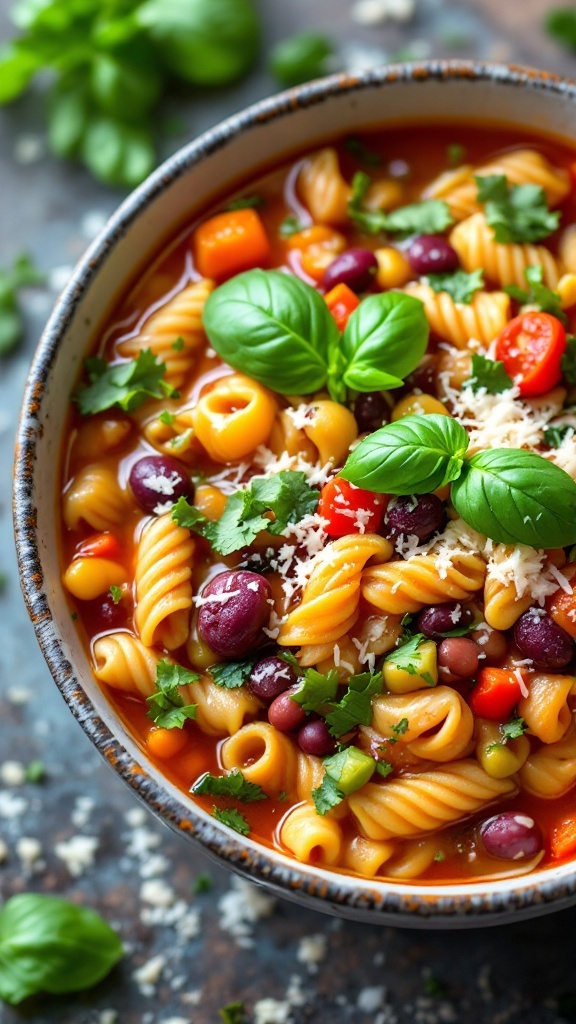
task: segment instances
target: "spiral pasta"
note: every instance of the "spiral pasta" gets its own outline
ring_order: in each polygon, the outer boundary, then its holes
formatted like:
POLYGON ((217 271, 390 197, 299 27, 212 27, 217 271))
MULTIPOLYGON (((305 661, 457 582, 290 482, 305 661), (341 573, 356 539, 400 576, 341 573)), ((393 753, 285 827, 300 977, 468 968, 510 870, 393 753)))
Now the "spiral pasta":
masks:
POLYGON ((196 704, 196 722, 201 731, 208 735, 217 736, 233 735, 241 729, 247 719, 255 717, 260 707, 259 703, 245 688, 229 689, 217 686, 207 674, 196 682, 187 686, 187 701, 196 704))
POLYGON ((435 292, 429 285, 419 282, 414 282, 406 286, 405 291, 424 303, 426 315, 432 332, 458 349, 465 349, 472 337, 487 346, 502 331, 510 317, 510 298, 505 292, 476 291, 470 302, 465 304, 456 302, 447 292, 435 292))
POLYGON ((185 643, 189 630, 189 615, 192 604, 191 563, 195 545, 189 531, 173 522, 168 513, 154 519, 144 528, 138 547, 135 576, 136 590, 135 624, 143 644, 148 647, 160 644, 170 651, 185 643))
POLYGON ((125 441, 133 429, 133 424, 128 417, 119 417, 104 412, 90 417, 82 422, 79 427, 72 446, 72 459, 90 462, 101 458, 103 454, 113 450, 125 441))
POLYGON ((258 784, 275 795, 282 791, 297 800, 309 800, 311 792, 321 784, 324 774, 324 769, 321 759, 308 754, 298 748, 290 737, 280 732, 267 722, 256 721, 239 728, 222 746, 222 763, 226 769, 239 768, 247 779, 258 784))
POLYGON ((127 632, 116 632, 99 637, 93 644, 93 672, 96 678, 115 689, 136 693, 145 698, 151 695, 155 690, 157 667, 161 657, 156 651, 147 647, 133 635, 127 632))
POLYGON ((280 841, 301 863, 334 865, 340 860, 342 846, 342 830, 338 822, 329 816, 319 817, 312 803, 306 802, 297 806, 287 814, 280 827, 280 841))
POLYGON ((555 799, 567 793, 576 782, 576 729, 572 726, 563 738, 553 743, 543 745, 531 753, 520 770, 519 775, 522 788, 533 795, 545 799, 555 799))
MULTIPOLYGON (((499 565, 514 556, 516 550, 509 545, 495 544, 487 568, 484 590, 484 613, 485 621, 494 629, 505 630, 513 626, 517 619, 533 604, 533 597, 530 591, 519 596, 516 581, 502 578, 498 571, 499 565)), ((522 558, 522 552, 518 550, 518 557, 522 558)))
POLYGON ((494 240, 492 228, 488 225, 484 213, 477 213, 456 225, 450 235, 450 243, 457 252, 464 269, 469 272, 479 269, 483 269, 488 279, 501 287, 514 284, 522 288, 526 285, 525 272, 528 267, 535 265, 542 266, 543 281, 550 289, 555 289, 563 272, 559 262, 549 249, 542 245, 513 243, 499 243, 494 240))
POLYGON ((205 302, 215 286, 215 281, 203 279, 188 285, 169 300, 145 320, 137 335, 118 344, 118 354, 123 357, 135 359, 142 350, 150 349, 158 359, 166 365, 164 378, 172 387, 179 388, 194 365, 198 349, 205 340, 205 336, 202 325, 202 314, 205 302))
POLYGON ((151 446, 161 453, 177 458, 190 465, 198 456, 199 448, 194 439, 193 414, 189 409, 175 415, 169 423, 163 414, 166 410, 162 409, 160 413, 145 422, 142 429, 144 436, 151 446))
POLYGON ((68 529, 78 530, 84 522, 97 531, 109 530, 124 521, 131 508, 126 494, 118 482, 116 474, 105 464, 90 464, 78 472, 64 494, 62 503, 63 517, 68 529))
POLYGON ((418 611, 426 605, 466 599, 483 587, 487 567, 479 554, 465 552, 453 556, 444 578, 440 575, 436 559, 433 554, 416 555, 405 561, 395 561, 366 568, 362 574, 361 595, 369 604, 383 612, 400 615, 418 611))
POLYGON ((572 714, 568 704, 568 698, 576 680, 572 676, 542 673, 531 676, 528 696, 521 699, 518 704, 518 713, 525 721, 530 731, 545 744, 552 744, 562 739, 571 724, 572 714))
POLYGON ((489 777, 475 761, 466 759, 447 764, 441 768, 389 780, 382 784, 368 783, 360 790, 349 797, 349 807, 368 839, 387 840, 395 837, 412 836, 435 830, 476 812, 498 798, 516 793, 518 786, 510 779, 497 780, 489 777))
POLYGON ((338 641, 354 624, 358 616, 362 574, 365 565, 372 557, 384 562, 392 554, 392 546, 386 539, 374 534, 352 534, 338 539, 330 544, 317 556, 311 576, 304 590, 301 603, 290 614, 280 630, 278 641, 282 646, 324 644, 338 641))
POLYGON ((457 691, 450 687, 440 685, 403 694, 385 694, 373 699, 372 727, 384 740, 392 737, 406 746, 412 754, 422 759, 438 762, 452 761, 469 754, 474 725, 473 716, 469 707, 457 691), (406 731, 396 738, 392 730, 402 719, 407 721, 406 731))

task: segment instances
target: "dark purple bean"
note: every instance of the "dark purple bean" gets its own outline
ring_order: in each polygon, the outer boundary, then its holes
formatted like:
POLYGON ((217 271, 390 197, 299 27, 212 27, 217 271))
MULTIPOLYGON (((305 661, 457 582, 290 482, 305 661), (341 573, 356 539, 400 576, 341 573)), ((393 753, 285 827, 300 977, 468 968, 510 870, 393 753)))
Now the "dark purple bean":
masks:
POLYGON ((267 625, 270 617, 272 594, 268 581, 262 576, 247 570, 234 571, 230 570, 217 575, 203 588, 201 597, 211 599, 200 607, 198 618, 198 632, 202 639, 215 653, 228 658, 241 657, 255 648, 264 640, 263 627, 267 625))
POLYGON ((290 697, 295 688, 284 692, 274 699, 268 710, 268 720, 278 731, 285 732, 292 732, 300 728, 306 718, 306 713, 298 703, 290 697))
POLYGON ((543 844, 542 835, 538 826, 532 817, 521 812, 507 811, 488 819, 481 827, 480 834, 487 853, 494 857, 516 860, 520 860, 534 856, 542 849, 543 844))
POLYGON ((373 432, 389 420, 390 409, 386 401, 381 392, 368 392, 359 395, 354 406, 354 414, 358 427, 360 433, 367 432, 373 432))
POLYGON ((425 541, 442 527, 444 520, 444 507, 442 502, 435 494, 424 494, 393 497, 387 507, 384 519, 384 534, 392 540, 401 534, 417 536, 420 541, 425 541))
POLYGON ((573 658, 573 647, 571 637, 543 609, 534 607, 523 614, 516 623, 514 629, 514 640, 521 653, 527 658, 532 659, 537 667, 544 669, 557 669, 565 667, 573 658))
POLYGON ((417 630, 430 639, 440 639, 442 635, 453 630, 470 624, 473 620, 473 612, 469 607, 458 602, 453 601, 440 605, 427 607, 420 612, 417 621, 417 630))
POLYGON ((459 265, 459 260, 457 252, 441 235, 421 235, 414 240, 410 246, 407 253, 408 261, 415 272, 421 275, 426 275, 434 273, 447 273, 457 270, 459 265))
POLYGON ((462 637, 454 637, 443 639, 438 648, 437 657, 439 669, 444 669, 449 674, 458 678, 474 678, 478 670, 480 649, 477 644, 472 640, 462 637))
POLYGON ((335 739, 331 736, 327 726, 323 719, 317 719, 315 720, 307 721, 299 730, 297 738, 298 743, 301 749, 306 753, 320 757, 333 753, 336 749, 337 745, 335 739))
POLYGON ((95 633, 113 630, 125 629, 127 625, 128 611, 125 598, 115 604, 111 596, 107 595, 83 604, 83 608, 87 609, 90 620, 95 633))
POLYGON ((261 659, 255 664, 251 672, 247 685, 252 694, 266 704, 270 704, 273 700, 287 689, 294 686, 298 680, 293 668, 279 657, 272 655, 261 659))
POLYGON ((420 366, 411 374, 405 380, 406 393, 411 393, 415 390, 419 390, 423 393, 437 397, 437 372, 435 363, 433 359, 425 356, 420 366))
POLYGON ((147 456, 137 461, 132 467, 129 477, 129 483, 136 500, 143 510, 152 513, 158 508, 164 511, 181 497, 192 497, 192 485, 186 468, 177 460, 169 456, 147 456))
POLYGON ((345 284, 356 292, 362 292, 370 287, 374 279, 378 266, 377 258, 371 250, 359 248, 352 248, 339 255, 326 269, 323 280, 323 287, 327 291, 339 284, 345 284))

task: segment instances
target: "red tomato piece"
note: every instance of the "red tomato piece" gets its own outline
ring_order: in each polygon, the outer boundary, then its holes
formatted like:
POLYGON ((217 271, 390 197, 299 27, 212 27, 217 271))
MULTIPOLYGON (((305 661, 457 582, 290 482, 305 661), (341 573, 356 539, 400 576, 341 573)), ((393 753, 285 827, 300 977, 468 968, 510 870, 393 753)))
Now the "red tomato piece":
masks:
POLYGON ((356 533, 377 532, 382 524, 385 508, 389 499, 387 495, 379 494, 357 487, 337 475, 322 488, 318 509, 319 514, 329 522, 325 532, 334 538, 356 533))
POLYGON ((551 839, 551 854, 553 859, 558 860, 573 856, 576 851, 576 815, 571 816, 562 821, 553 828, 551 839))
POLYGON ((479 673, 470 697, 470 706, 476 715, 493 720, 506 721, 522 695, 522 687, 517 673, 509 669, 485 667, 479 673))
POLYGON ((562 376, 561 363, 567 344, 564 327, 556 317, 544 312, 528 312, 517 317, 508 323, 497 339, 495 359, 503 362, 506 372, 514 379, 519 377, 520 394, 525 397, 542 395, 558 384, 562 376))
POLYGON ((340 283, 330 290, 324 297, 330 311, 340 331, 344 331, 351 313, 358 307, 360 300, 348 285, 344 283, 340 283))
POLYGON ((91 556, 109 559, 113 561, 122 561, 122 549, 119 540, 114 534, 107 532, 92 534, 77 547, 74 558, 91 556))

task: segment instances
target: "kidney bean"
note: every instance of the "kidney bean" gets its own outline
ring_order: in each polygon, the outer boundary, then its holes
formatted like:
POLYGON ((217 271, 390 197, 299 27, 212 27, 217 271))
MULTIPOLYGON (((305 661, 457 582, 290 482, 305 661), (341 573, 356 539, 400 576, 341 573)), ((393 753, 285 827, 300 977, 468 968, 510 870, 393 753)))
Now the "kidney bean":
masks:
POLYGON ((106 595, 84 603, 84 609, 95 633, 123 629, 127 626, 128 612, 125 600, 115 603, 110 595, 106 595))
POLYGON ((186 469, 179 461, 170 456, 147 456, 137 461, 132 467, 129 477, 129 483, 136 500, 144 511, 152 513, 160 506, 171 505, 181 497, 189 498, 192 494, 192 485, 186 469))
POLYGON ((521 653, 527 658, 531 658, 536 666, 543 669, 557 669, 565 667, 572 659, 574 651, 571 637, 542 609, 534 607, 523 614, 516 623, 514 629, 514 640, 521 653))
POLYGON ((201 596, 212 599, 200 607, 198 618, 198 634, 215 653, 228 658, 241 657, 259 645, 264 640, 263 627, 269 622, 272 593, 268 581, 262 576, 247 570, 230 570, 217 575, 204 587, 201 596))
POLYGON ((294 687, 276 697, 272 702, 268 710, 268 721, 278 730, 282 732, 292 732, 300 728, 306 718, 306 714, 299 704, 291 698, 291 694, 295 689, 294 687))
POLYGON ((473 620, 473 612, 469 607, 453 600, 445 604, 433 606, 424 609, 419 613, 417 621, 417 629, 430 639, 440 639, 443 634, 460 627, 469 625, 473 620))
POLYGON ((400 496, 392 498, 388 505, 384 519, 384 534, 392 540, 401 534, 417 536, 420 541, 428 540, 444 523, 444 507, 442 501, 434 494, 400 496))
POLYGON ((354 406, 354 414, 358 427, 360 433, 367 432, 373 432, 389 420, 389 407, 381 392, 368 392, 359 395, 354 406))
POLYGON ((542 849, 543 843, 542 835, 538 826, 532 817, 521 812, 508 811, 494 816, 482 824, 480 832, 482 841, 488 854, 495 857, 516 860, 520 860, 534 856, 542 849))
POLYGON ((437 649, 438 669, 444 669, 450 674, 459 678, 474 678, 477 672, 479 663, 479 649, 477 644, 472 640, 462 637, 444 638, 437 649))
POLYGON ((477 643, 480 653, 480 657, 483 664, 499 663, 504 657, 508 649, 508 641, 504 633, 496 630, 485 623, 470 634, 470 639, 472 639, 477 643))
POLYGON ((352 248, 339 255, 327 268, 324 274, 323 283, 324 288, 328 291, 342 282, 356 292, 362 292, 369 288, 373 281, 378 267, 377 258, 371 250, 359 248, 352 248))
POLYGON ((336 749, 337 744, 335 740, 330 734, 327 726, 324 720, 320 718, 319 719, 307 721, 299 730, 297 738, 298 743, 301 749, 306 753, 320 757, 333 753, 336 749))
POLYGON ((265 703, 269 704, 278 696, 290 687, 294 686, 298 680, 293 668, 279 657, 274 655, 270 655, 260 660, 254 665, 247 684, 248 688, 253 695, 265 703))
POLYGON ((440 235, 421 235, 415 239, 410 246, 406 255, 413 270, 420 275, 425 275, 433 273, 446 273, 457 270, 459 263, 458 255, 454 248, 440 235))

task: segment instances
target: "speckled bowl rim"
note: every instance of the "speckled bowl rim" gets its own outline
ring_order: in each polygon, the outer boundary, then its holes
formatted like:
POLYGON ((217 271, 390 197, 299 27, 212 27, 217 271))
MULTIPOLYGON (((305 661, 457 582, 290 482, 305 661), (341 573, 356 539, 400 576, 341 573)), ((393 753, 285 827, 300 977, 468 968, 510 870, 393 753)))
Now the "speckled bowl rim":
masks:
POLYGON ((447 886, 365 879, 299 864, 274 850, 233 833, 198 808, 172 797, 126 750, 103 721, 83 689, 66 656, 63 639, 43 588, 42 565, 36 531, 36 512, 34 504, 35 449, 45 388, 61 340, 69 327, 77 307, 112 250, 130 226, 165 188, 205 157, 223 147, 247 129, 321 103, 337 95, 404 82, 461 80, 498 83, 510 87, 543 91, 576 100, 576 81, 520 66, 463 61, 430 61, 377 68, 355 74, 340 74, 298 87, 257 103, 219 123, 173 155, 122 203, 77 266, 45 329, 28 377, 17 436, 13 509, 17 551, 23 593, 40 647, 65 701, 87 735, 115 771, 162 821, 199 843, 207 853, 236 872, 260 882, 278 894, 316 909, 348 918, 407 927, 433 927, 446 928, 491 925, 565 908, 576 902, 576 863, 554 870, 554 878, 547 878, 547 871, 514 879, 474 882, 447 886))

